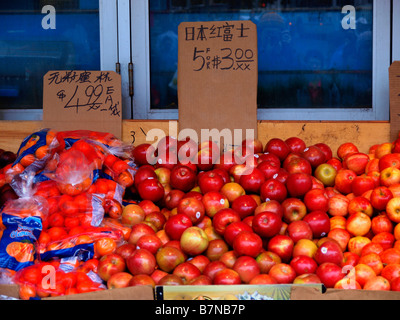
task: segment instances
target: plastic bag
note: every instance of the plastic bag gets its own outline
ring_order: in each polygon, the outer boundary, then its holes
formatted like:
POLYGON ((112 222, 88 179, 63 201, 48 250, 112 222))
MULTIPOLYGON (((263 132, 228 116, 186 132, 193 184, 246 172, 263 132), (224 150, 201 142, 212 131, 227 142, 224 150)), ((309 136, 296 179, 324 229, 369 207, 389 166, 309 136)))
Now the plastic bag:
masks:
POLYGON ((28 170, 37 173, 46 165, 47 160, 53 156, 58 151, 63 149, 65 145, 63 140, 57 138, 57 131, 47 129, 43 129, 30 135, 24 139, 19 148, 16 159, 11 166, 8 166, 4 173, 7 183, 10 183, 15 176, 28 170))
POLYGON ((83 152, 73 149, 68 149, 59 154, 59 160, 54 172, 44 174, 50 179, 55 181, 60 192, 67 195, 74 196, 84 192, 88 190, 93 182, 93 176, 94 164, 88 160, 83 152))
POLYGON ((0 244, 0 268, 4 268, 17 271, 30 265, 34 262, 36 256, 35 245, 47 220, 48 214, 48 205, 45 198, 38 196, 33 196, 35 191, 32 186, 34 176, 32 172, 31 174, 20 174, 13 179, 11 185, 20 198, 6 202, 0 214, 1 219, 0 226, 1 235, 0 244))
POLYGON ((82 263, 79 259, 61 259, 49 262, 41 262, 26 268, 17 272, 13 278, 13 281, 20 286, 20 297, 25 300, 30 299, 37 299, 81 293, 96 291, 107 289, 99 276, 90 270, 86 272, 79 268, 82 263))
MULTIPOLYGON (((62 228, 56 230, 59 231, 59 239, 55 240, 50 239, 48 240, 44 240, 40 239, 37 244, 37 250, 40 255, 40 260, 45 261, 55 258, 64 258, 76 256, 80 256, 80 260, 85 261, 94 258, 98 258, 106 254, 114 251, 123 239, 123 234, 120 230, 110 227, 78 227, 76 228, 64 233, 61 230, 62 228)), ((48 233, 50 229, 46 232, 48 233)))

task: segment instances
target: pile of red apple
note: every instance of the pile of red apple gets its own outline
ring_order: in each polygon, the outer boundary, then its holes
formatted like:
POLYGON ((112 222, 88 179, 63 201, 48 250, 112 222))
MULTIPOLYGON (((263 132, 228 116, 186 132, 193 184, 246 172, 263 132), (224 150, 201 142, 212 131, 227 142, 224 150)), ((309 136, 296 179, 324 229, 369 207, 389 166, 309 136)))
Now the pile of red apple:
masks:
POLYGON ((121 218, 122 223, 131 227, 130 239, 113 253, 101 258, 97 271, 110 288, 141 284, 156 285, 202 285, 322 283, 328 288, 380 290, 400 290, 400 140, 372 146, 367 153, 360 152, 352 142, 341 144, 334 155, 329 146, 323 143, 307 146, 302 139, 295 137, 284 140, 273 137, 264 146, 258 139, 244 140, 241 147, 221 154, 216 144, 210 141, 198 145, 189 139, 180 142, 167 135, 158 145, 156 151, 151 144, 142 144, 135 147, 132 154, 139 167, 130 191, 140 202, 125 205, 121 218), (149 164, 149 153, 156 157, 155 164, 149 164), (247 160, 239 163, 238 158, 247 160))

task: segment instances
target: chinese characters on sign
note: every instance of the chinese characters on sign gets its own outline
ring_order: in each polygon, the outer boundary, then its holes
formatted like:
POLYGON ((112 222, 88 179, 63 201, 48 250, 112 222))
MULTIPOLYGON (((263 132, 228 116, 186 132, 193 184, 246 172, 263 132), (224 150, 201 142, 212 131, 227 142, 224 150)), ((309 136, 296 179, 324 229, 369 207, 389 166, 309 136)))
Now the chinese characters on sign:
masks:
POLYGON ((182 22, 178 28, 178 83, 179 119, 179 131, 198 137, 201 142, 209 140, 218 141, 222 153, 225 146, 234 146, 234 136, 244 137, 248 130, 254 133, 255 138, 257 131, 257 93, 258 71, 257 29, 253 22, 247 21, 208 21, 182 22))
POLYGON ((56 93, 57 97, 62 105, 64 109, 74 108, 76 113, 93 111, 106 112, 110 114, 110 116, 121 117, 121 109, 119 100, 114 99, 113 95, 115 91, 110 72, 102 71, 94 73, 89 71, 55 71, 48 74, 47 76, 48 86, 53 85, 59 87, 56 93), (64 87, 65 84, 69 84, 70 91, 67 91, 64 87))
POLYGON ((205 24, 201 24, 197 26, 185 26, 185 42, 195 42, 196 44, 193 49, 193 71, 214 70, 224 70, 243 71, 250 70, 254 67, 255 57, 255 53, 253 48, 244 47, 240 46, 236 40, 249 37, 250 28, 246 27, 244 22, 216 22, 209 26, 205 24), (216 47, 214 42, 218 42, 220 46, 216 47))
POLYGON ((59 130, 90 130, 111 133, 121 138, 122 129, 121 80, 120 75, 113 71, 63 70, 48 71, 43 78, 43 117, 44 125, 59 130))

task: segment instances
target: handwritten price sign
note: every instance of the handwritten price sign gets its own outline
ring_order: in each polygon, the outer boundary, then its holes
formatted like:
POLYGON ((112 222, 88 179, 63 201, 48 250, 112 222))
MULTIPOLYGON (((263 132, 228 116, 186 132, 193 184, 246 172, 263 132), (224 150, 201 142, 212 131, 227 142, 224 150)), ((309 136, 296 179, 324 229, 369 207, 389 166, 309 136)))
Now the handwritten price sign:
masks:
POLYGON ((119 75, 112 71, 87 71, 67 70, 65 71, 50 71, 44 76, 43 107, 44 112, 43 117, 46 126, 60 130, 72 130, 83 129, 114 133, 119 138, 121 135, 122 111, 121 104, 121 79, 119 75))

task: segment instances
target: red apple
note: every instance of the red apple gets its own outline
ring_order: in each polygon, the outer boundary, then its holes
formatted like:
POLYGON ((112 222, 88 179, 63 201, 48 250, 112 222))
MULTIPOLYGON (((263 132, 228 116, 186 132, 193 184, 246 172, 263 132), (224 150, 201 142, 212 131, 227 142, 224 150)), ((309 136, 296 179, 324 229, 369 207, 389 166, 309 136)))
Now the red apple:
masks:
MULTIPOLYGON (((156 285, 156 282, 152 277, 154 273, 150 276, 145 274, 134 275, 129 282, 128 286, 140 286, 144 285, 153 287, 153 289, 156 285)), ((160 270, 155 270, 155 272, 158 271, 160 270)), ((165 273, 164 277, 166 275, 165 273)))
POLYGON ((229 251, 229 247, 227 243, 222 239, 214 239, 210 241, 209 242, 208 246, 205 252, 206 257, 211 261, 215 261, 220 259, 223 254, 229 251))
POLYGON ((282 166, 289 174, 296 173, 301 173, 312 174, 312 168, 310 162, 306 159, 300 156, 297 155, 292 158, 287 157, 282 166))
POLYGON ((291 197, 295 197, 302 198, 310 189, 311 191, 312 185, 313 183, 310 175, 306 173, 293 173, 288 175, 288 177, 286 181, 286 186, 288 193, 291 197))
POLYGON ((156 203, 162 199, 163 199, 165 193, 164 188, 157 178, 148 178, 138 184, 137 189, 138 192, 141 198, 145 200, 150 200, 156 203))
POLYGON ((261 199, 264 203, 267 199, 271 200, 275 200, 281 203, 281 202, 287 198, 287 190, 285 185, 281 182, 277 180, 272 178, 264 182, 261 186, 260 191, 260 195, 261 199))
POLYGON ((371 194, 370 199, 371 204, 373 208, 379 211, 384 211, 386 210, 386 206, 389 200, 393 198, 393 194, 390 189, 384 186, 375 187, 371 194))
POLYGON ((328 211, 329 207, 329 199, 325 191, 325 189, 312 189, 305 194, 303 201, 308 211, 310 212, 318 210, 324 211, 328 211))
POLYGON ((275 279, 276 279, 279 284, 289 284, 293 283, 293 282, 296 277, 296 272, 293 267, 289 264, 285 263, 280 263, 273 266, 272 267, 269 272, 269 275, 275 279))
POLYGON ((267 211, 276 213, 277 214, 282 218, 283 216, 283 209, 281 203, 275 200, 269 200, 265 202, 263 202, 257 206, 254 212, 255 215, 261 212, 267 211))
POLYGON ((191 257, 186 261, 193 264, 194 265, 203 273, 203 272, 205 268, 210 262, 209 258, 204 255, 198 255, 194 257, 191 257))
POLYGON ((372 218, 371 223, 371 229, 372 231, 375 235, 382 232, 387 232, 392 233, 394 228, 392 221, 390 220, 386 214, 380 214, 372 218))
POLYGON ((155 230, 150 226, 143 222, 144 223, 139 223, 132 226, 128 241, 128 243, 135 245, 136 245, 139 239, 144 235, 151 234, 155 234, 155 230))
POLYGON ((164 203, 166 208, 170 210, 171 210, 177 207, 179 202, 183 197, 185 195, 184 191, 177 189, 173 189, 166 195, 164 203))
POLYGON ((212 285, 212 279, 207 276, 202 274, 202 275, 199 276, 191 280, 186 284, 191 285, 202 285, 200 286, 208 285, 212 285))
POLYGON ((359 152, 359 151, 356 145, 350 142, 348 142, 340 145, 337 150, 337 155, 342 161, 345 157, 345 156, 350 154, 359 152))
POLYGON ((230 208, 225 208, 227 209, 222 209, 215 214, 212 221, 213 222, 213 226, 215 230, 218 234, 223 235, 225 231, 227 226, 232 223, 241 221, 241 219, 238 213, 232 209, 230 208))
POLYGON ((182 214, 177 214, 170 217, 169 218, 166 222, 164 227, 165 231, 169 238, 173 240, 180 240, 182 234, 185 230, 193 225, 193 224, 189 217, 185 214, 181 213, 182 214))
POLYGON ((307 214, 307 210, 306 206, 303 201, 297 198, 287 198, 282 202, 283 214, 283 219, 286 223, 290 223, 294 221, 302 220, 306 215, 307 214))
POLYGON ((238 256, 246 255, 255 258, 261 252, 262 248, 262 240, 260 236, 253 232, 250 232, 244 231, 240 233, 234 238, 233 245, 233 249, 238 256))
POLYGON ((301 138, 295 137, 290 137, 286 139, 285 142, 288 146, 291 152, 299 154, 300 153, 306 148, 306 144, 301 138))
POLYGON ((149 275, 153 273, 156 267, 156 258, 151 252, 146 249, 137 249, 132 255, 127 258, 126 263, 129 272, 133 275, 141 274, 145 274, 149 275))
POLYGON ((355 172, 351 170, 347 169, 343 169, 339 171, 338 171, 335 178, 335 186, 338 191, 343 194, 348 194, 352 192, 352 184, 354 180, 357 176, 355 172))
POLYGON ((387 167, 380 172, 380 184, 384 186, 389 187, 396 184, 400 183, 400 169, 398 169, 395 167, 387 167))
POLYGON ((170 286, 175 285, 177 286, 184 285, 184 283, 182 279, 178 276, 173 274, 167 274, 161 279, 159 281, 158 285, 163 286, 170 286))
POLYGON ((244 231, 251 232, 253 231, 252 227, 242 221, 235 221, 226 226, 225 231, 223 235, 226 242, 230 247, 231 245, 232 247, 234 238, 240 233, 244 231))
POLYGON ((134 160, 134 162, 140 166, 148 164, 153 163, 154 159, 155 149, 150 143, 142 143, 133 148, 131 154, 134 160))
POLYGON ((264 160, 266 161, 262 161, 257 165, 257 169, 263 173, 265 180, 271 179, 274 175, 278 173, 280 168, 280 162, 270 161, 264 160))
POLYGON ((256 276, 260 274, 260 270, 259 266, 256 261, 255 258, 248 256, 239 256, 231 269, 235 270, 239 275, 242 283, 250 283, 251 280, 256 276))
POLYGON ((247 193, 254 193, 258 194, 260 190, 261 186, 265 181, 265 176, 263 172, 260 169, 256 168, 250 168, 243 172, 244 173, 240 176, 239 183, 244 189, 247 193))
POLYGON ((257 207, 257 203, 255 199, 250 195, 242 195, 235 199, 232 203, 231 208, 237 212, 240 216, 241 220, 247 217, 248 216, 252 215, 257 207))
POLYGON ((318 265, 320 265, 326 262, 334 263, 340 266, 342 262, 343 258, 343 252, 341 248, 337 242, 333 240, 326 240, 319 246, 315 254, 314 258, 318 265))
POLYGON ((205 214, 205 209, 204 205, 202 201, 194 197, 189 197, 187 198, 182 198, 179 202, 177 208, 177 213, 180 214, 186 214, 194 225, 201 221, 204 218, 205 214))
POLYGON ((254 285, 263 285, 278 284, 278 282, 271 276, 267 274, 260 274, 256 276, 249 282, 249 284, 254 285))
POLYGON ((314 273, 306 273, 298 276, 294 279, 293 284, 317 284, 322 283, 319 277, 314 273))
POLYGON ((195 186, 196 182, 196 173, 186 165, 178 165, 173 168, 172 168, 170 176, 170 184, 171 188, 180 190, 184 192, 188 192, 189 191, 195 186))
POLYGON ((353 192, 355 196, 360 196, 364 194, 366 192, 375 188, 375 184, 374 179, 370 176, 364 174, 358 176, 354 178, 352 185, 352 192, 353 192))
POLYGON ((285 235, 280 235, 278 234, 271 238, 268 243, 268 248, 267 250, 275 253, 281 258, 282 262, 286 263, 289 262, 293 252, 294 242, 289 236, 285 235))
POLYGON ((174 269, 172 274, 176 275, 177 276, 181 279, 184 284, 187 284, 194 279, 200 276, 201 275, 201 271, 194 265, 188 262, 184 262, 180 264, 174 269))
POLYGON ((289 153, 290 149, 286 142, 281 139, 277 138, 273 138, 268 141, 266 145, 265 144, 264 152, 268 152, 273 154, 277 156, 280 160, 281 161, 283 161, 289 153))
POLYGON ((218 211, 222 209, 229 208, 229 202, 227 198, 219 192, 214 191, 210 191, 203 195, 202 200, 203 203, 205 208, 206 215, 212 218, 218 211))
POLYGON ((208 171, 201 175, 198 179, 198 186, 199 186, 202 193, 204 194, 211 191, 218 192, 219 192, 223 185, 224 185, 224 181, 221 175, 213 171, 208 171))
POLYGON ((316 273, 316 274, 320 279, 323 284, 328 288, 333 288, 337 282, 343 278, 346 274, 342 272, 342 268, 338 265, 334 263, 326 262, 318 266, 316 273))
POLYGON ((325 161, 330 161, 328 160, 332 159, 333 153, 331 148, 327 144, 323 143, 318 143, 314 145, 316 146, 322 150, 325 155, 325 161))
POLYGON ((303 221, 306 221, 310 226, 313 232, 313 237, 318 239, 327 235, 330 230, 330 219, 327 213, 322 211, 315 211, 308 213, 303 219, 303 221))
POLYGON ((328 213, 332 216, 347 216, 348 214, 348 207, 350 202, 348 198, 345 196, 341 194, 337 194, 333 196, 328 200, 328 213))
POLYGON ((308 223, 302 220, 301 220, 290 222, 287 228, 287 232, 289 236, 293 239, 294 243, 296 243, 300 240, 303 239, 307 239, 312 240, 313 238, 313 234, 311 228, 308 223))
POLYGON ((123 257, 125 259, 126 259, 136 250, 136 246, 132 244, 128 243, 124 243, 117 247, 117 248, 115 252, 116 253, 123 257))
POLYGON ((196 141, 188 137, 186 139, 182 140, 178 140, 177 144, 178 160, 180 163, 184 164, 195 161, 196 156, 198 151, 198 145, 196 141))
POLYGON ((281 217, 277 214, 273 212, 264 211, 255 215, 252 223, 252 227, 253 231, 263 238, 270 238, 278 234, 282 227, 282 221, 281 217))
POLYGON ((339 159, 335 158, 332 158, 326 162, 328 164, 332 166, 336 169, 336 173, 337 172, 341 169, 343 168, 342 163, 339 159))
POLYGON ((242 283, 240 277, 238 273, 232 269, 228 268, 226 268, 216 273, 213 280, 213 284, 220 285, 235 285, 240 284, 242 283))
POLYGON ((107 282, 107 288, 110 289, 123 288, 128 287, 133 276, 133 275, 127 272, 119 272, 112 275, 107 282))
POLYGON ((352 170, 353 171, 358 175, 365 173, 366 167, 369 161, 369 157, 367 154, 358 152, 359 153, 353 153, 346 156, 343 161, 343 165, 348 169, 352 170))
POLYGON ((244 139, 242 142, 242 149, 245 150, 247 149, 252 151, 253 154, 263 153, 263 145, 261 141, 257 139, 244 139))
POLYGON ((213 281, 216 274, 220 271, 227 268, 227 267, 223 262, 216 260, 218 261, 213 261, 208 264, 205 268, 203 272, 203 274, 207 276, 213 281))
POLYGON ((125 271, 126 267, 126 263, 124 258, 120 255, 116 253, 110 253, 112 254, 108 254, 101 257, 98 264, 97 272, 100 277, 103 281, 108 281, 112 275, 121 272, 125 271))
POLYGON ((301 156, 308 160, 310 163, 313 169, 317 168, 320 164, 324 163, 327 159, 325 159, 325 153, 318 147, 314 145, 311 146, 306 148, 305 148, 301 154, 301 156))
POLYGON ((166 272, 169 273, 174 270, 176 266, 177 266, 185 261, 185 256, 183 252, 179 249, 173 246, 168 246, 168 245, 159 249, 157 253, 156 254, 156 261, 158 266, 161 270, 166 272))
POLYGON ((273 265, 277 264, 282 262, 280 257, 276 253, 269 251, 262 251, 256 258, 256 260, 259 266, 261 274, 262 273, 263 273, 267 274, 273 265))
POLYGON ((349 215, 351 215, 357 212, 361 212, 369 216, 370 217, 372 216, 374 211, 372 206, 369 200, 362 196, 357 196, 351 200, 348 204, 348 211, 349 215))
POLYGON ((290 265, 295 271, 297 276, 298 275, 314 273, 315 273, 318 267, 318 265, 314 259, 308 256, 304 256, 300 255, 295 257, 290 261, 290 265))
POLYGON ((381 157, 379 160, 378 167, 379 165, 379 171, 381 171, 389 167, 394 167, 398 169, 400 169, 400 153, 390 153, 381 157))
POLYGON ((135 246, 139 249, 145 249, 152 253, 154 256, 158 250, 162 245, 162 243, 160 239, 154 234, 148 234, 141 236, 138 240, 135 246))

